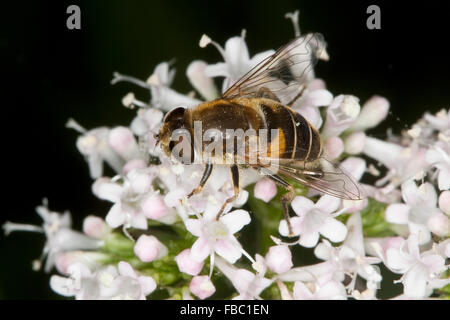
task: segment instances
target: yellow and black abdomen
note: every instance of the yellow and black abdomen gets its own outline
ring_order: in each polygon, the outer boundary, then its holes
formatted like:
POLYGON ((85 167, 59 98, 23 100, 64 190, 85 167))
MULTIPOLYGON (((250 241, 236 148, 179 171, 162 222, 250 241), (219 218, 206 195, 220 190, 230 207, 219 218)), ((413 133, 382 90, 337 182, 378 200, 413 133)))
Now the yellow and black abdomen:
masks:
POLYGON ((271 145, 267 148, 273 150, 274 145, 278 150, 279 159, 288 159, 304 161, 315 161, 320 155, 322 150, 320 136, 317 130, 301 115, 288 107, 269 99, 255 99, 258 100, 257 106, 264 121, 264 126, 268 131, 269 141, 271 145), (273 129, 277 130, 275 135, 273 129))

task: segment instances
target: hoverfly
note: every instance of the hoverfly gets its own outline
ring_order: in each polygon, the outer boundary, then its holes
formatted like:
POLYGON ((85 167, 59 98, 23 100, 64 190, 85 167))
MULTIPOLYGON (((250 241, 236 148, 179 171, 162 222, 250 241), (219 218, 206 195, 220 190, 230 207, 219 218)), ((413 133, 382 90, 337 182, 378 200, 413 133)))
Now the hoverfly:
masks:
MULTIPOLYGON (((203 133, 209 129, 215 129, 222 133, 223 141, 231 139, 225 134, 226 129, 242 130, 255 129, 269 129, 267 149, 264 155, 260 152, 256 155, 256 161, 249 163, 250 155, 247 147, 248 139, 237 143, 246 146, 244 154, 239 156, 235 148, 220 155, 215 154, 206 158, 204 171, 199 184, 188 196, 188 198, 201 191, 211 174, 214 164, 223 162, 224 158, 231 156, 233 160, 230 166, 232 180, 234 188, 234 195, 226 200, 217 215, 218 219, 227 205, 235 200, 239 193, 239 167, 245 166, 254 168, 286 189, 287 193, 282 198, 284 214, 291 235, 293 234, 289 218, 289 205, 294 195, 294 188, 283 178, 290 178, 316 190, 344 199, 361 200, 362 194, 357 183, 337 166, 324 158, 321 138, 319 132, 301 115, 290 108, 302 95, 312 75, 312 67, 324 51, 325 43, 321 35, 315 33, 296 38, 279 49, 272 55, 261 62, 236 82, 218 99, 203 103, 191 109, 178 107, 166 114, 160 131, 156 138, 165 153, 170 156, 176 144, 171 137, 175 130, 184 129, 194 136, 194 123, 201 120, 203 133)), ((203 141, 188 141, 192 151, 188 156, 190 161, 194 160, 206 147, 203 141)))

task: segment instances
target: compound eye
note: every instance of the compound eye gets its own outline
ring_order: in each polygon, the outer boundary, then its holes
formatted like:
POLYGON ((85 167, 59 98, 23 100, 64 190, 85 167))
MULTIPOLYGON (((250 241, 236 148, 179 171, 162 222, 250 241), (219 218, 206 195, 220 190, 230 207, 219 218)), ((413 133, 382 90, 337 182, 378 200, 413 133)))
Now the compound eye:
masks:
POLYGON ((180 121, 183 119, 186 109, 182 107, 178 107, 168 112, 165 117, 164 121, 167 122, 176 121, 180 121))

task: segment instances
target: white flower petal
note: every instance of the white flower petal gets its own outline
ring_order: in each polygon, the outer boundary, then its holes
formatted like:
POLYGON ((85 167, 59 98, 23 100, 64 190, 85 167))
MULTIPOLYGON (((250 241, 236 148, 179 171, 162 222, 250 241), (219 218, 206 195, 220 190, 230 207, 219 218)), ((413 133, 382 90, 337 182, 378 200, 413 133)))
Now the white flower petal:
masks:
POLYGON ((330 281, 325 284, 321 286, 319 291, 315 294, 317 299, 326 300, 346 300, 346 296, 347 296, 345 289, 345 287, 340 283, 336 281, 330 281))
POLYGON ((317 201, 316 206, 319 209, 324 212, 329 213, 335 212, 339 207, 341 203, 341 199, 338 198, 330 195, 324 195, 317 201))
POLYGON ((214 248, 215 252, 229 262, 233 264, 242 256, 241 248, 239 244, 234 238, 230 237, 230 238, 218 240, 215 245, 214 248))
POLYGON ((408 225, 411 236, 412 235, 418 236, 417 237, 420 245, 428 244, 431 240, 431 233, 427 226, 425 225, 409 222, 408 225))
POLYGON ((306 215, 309 211, 315 208, 315 204, 309 199, 305 197, 301 196, 296 196, 291 203, 291 206, 298 216, 302 216, 306 215))
POLYGON ((407 224, 410 210, 410 207, 406 204, 400 203, 396 203, 388 206, 385 213, 385 218, 387 222, 398 224, 407 224))
POLYGON ((230 234, 233 234, 237 232, 243 228, 243 227, 251 222, 251 220, 250 216, 247 211, 243 210, 236 210, 221 216, 220 221, 224 223, 227 227, 230 234))
POLYGON ((251 63, 254 67, 255 66, 262 61, 268 57, 275 53, 275 51, 273 50, 267 50, 254 55, 251 59, 251 63))
POLYGON ((199 219, 187 219, 185 222, 186 229, 192 234, 195 236, 200 237, 202 232, 202 228, 203 224, 201 220, 199 219))
POLYGON ((58 294, 66 297, 70 297, 75 295, 76 293, 75 287, 72 279, 63 277, 57 275, 53 275, 50 279, 50 288, 58 294))
POLYGON ((205 75, 209 77, 215 77, 222 76, 224 77, 229 76, 227 65, 226 63, 216 63, 218 64, 214 64, 206 66, 204 70, 205 75))
POLYGON ((164 197, 164 201, 168 207, 175 207, 181 203, 178 201, 188 194, 185 189, 181 188, 177 188, 168 192, 164 197))
POLYGON ((312 105, 318 107, 323 106, 327 106, 331 103, 333 99, 333 95, 328 90, 324 89, 318 89, 310 92, 307 96, 308 102, 312 105))
POLYGON ((439 197, 439 207, 443 212, 449 216, 450 216, 450 191, 442 191, 439 197))
POLYGON ((450 170, 440 170, 438 177, 438 185, 440 190, 449 190, 450 188, 450 170))
POLYGON ((314 253, 316 257, 322 260, 326 261, 330 259, 332 255, 332 249, 330 244, 325 240, 324 240, 316 246, 314 250, 314 253))
POLYGON ((351 214, 346 224, 349 231, 347 237, 344 242, 345 245, 353 249, 359 255, 363 257, 365 255, 362 224, 361 216, 362 215, 358 212, 351 214))
POLYGON ((293 293, 296 300, 309 300, 313 299, 313 295, 309 289, 308 289, 304 283, 300 281, 296 281, 294 285, 293 293))
POLYGON ((299 244, 304 247, 309 248, 310 248, 314 247, 317 243, 319 239, 319 233, 317 232, 305 232, 300 235, 300 239, 299 244))
POLYGON ((370 157, 384 164, 389 168, 397 167, 399 163, 400 156, 403 151, 402 147, 393 143, 386 142, 381 140, 370 137, 366 137, 363 152, 370 157))
POLYGON ((93 188, 95 195, 99 198, 103 200, 107 200, 113 202, 118 202, 123 191, 123 187, 120 185, 116 183, 110 182, 106 182, 105 179, 101 178, 94 183, 93 188))
POLYGON ((126 219, 126 215, 122 210, 120 203, 117 203, 112 206, 107 215, 105 219, 108 225, 112 228, 116 228, 125 223, 126 219))
POLYGON ((341 222, 333 218, 329 217, 325 219, 323 224, 320 228, 319 232, 328 239, 333 242, 340 242, 344 240, 347 234, 347 229, 345 225, 341 222))
POLYGON ((407 271, 411 264, 411 260, 410 257, 400 250, 392 248, 388 248, 386 252, 386 266, 390 268, 393 271, 397 273, 403 273, 407 271))
POLYGON ((442 256, 438 255, 428 255, 430 256, 425 256, 421 258, 422 263, 424 263, 427 267, 429 272, 434 273, 440 272, 444 270, 445 270, 445 260, 442 256))
POLYGON ((138 277, 137 276, 136 273, 132 267, 129 263, 124 261, 120 261, 118 264, 118 270, 120 274, 120 275, 129 277, 134 278, 138 277))
MULTIPOLYGON (((234 67, 232 71, 243 73, 247 72, 246 68, 250 60, 248 51, 246 43, 242 37, 232 37, 226 41, 225 46, 226 61, 229 66, 234 67)), ((235 75, 240 76, 239 73, 235 75)))
POLYGON ((190 63, 186 71, 189 80, 194 88, 207 100, 213 100, 218 97, 218 92, 213 80, 211 77, 206 76, 205 69, 207 65, 204 61, 197 60, 190 63))
POLYGON ((404 286, 404 294, 409 297, 414 298, 421 298, 425 297, 426 293, 426 286, 428 275, 426 269, 418 264, 413 267, 406 273, 404 274, 402 282, 404 286))
MULTIPOLYGON (((303 219, 299 217, 291 217, 290 220, 292 228, 293 233, 295 236, 299 236, 302 231, 302 223, 303 219)), ((280 222, 279 229, 279 233, 284 236, 289 236, 289 231, 288 226, 286 220, 281 220, 280 222)))
POLYGON ((211 254, 212 249, 210 245, 207 240, 201 237, 196 240, 191 249, 190 255, 191 259, 192 259, 198 262, 201 262, 207 257, 211 254))
POLYGON ((130 222, 131 227, 138 229, 141 229, 146 230, 148 227, 148 225, 146 217, 142 213, 136 214, 138 215, 133 216, 130 222))
POLYGON ((148 276, 140 276, 139 275, 138 280, 141 285, 143 295, 146 296, 148 295, 156 289, 157 285, 155 281, 152 277, 148 276))

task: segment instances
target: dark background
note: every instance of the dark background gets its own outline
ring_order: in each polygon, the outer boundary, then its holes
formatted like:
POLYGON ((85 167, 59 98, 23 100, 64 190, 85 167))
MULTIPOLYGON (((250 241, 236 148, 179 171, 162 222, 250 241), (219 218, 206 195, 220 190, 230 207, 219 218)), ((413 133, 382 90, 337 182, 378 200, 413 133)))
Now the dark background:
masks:
MULTIPOLYGON (((222 45, 231 36, 239 35, 244 27, 247 31, 246 41, 251 55, 271 48, 275 49, 292 38, 294 34, 290 21, 284 19, 284 13, 300 9, 301 32, 317 31, 325 35, 331 60, 318 66, 317 76, 326 80, 330 92, 354 94, 363 102, 373 94, 383 95, 391 101, 392 112, 385 124, 371 134, 384 138, 387 127, 393 127, 397 132, 411 124, 427 110, 435 113, 450 102, 449 69, 447 45, 449 34, 448 18, 450 11, 448 2, 428 1, 424 2, 396 1, 396 5, 377 1, 241 1, 237 2, 223 1, 89 1, 20 1, 2 5, 0 16, 0 55, 2 79, 1 141, 3 166, 1 224, 5 221, 40 224, 40 220, 34 210, 44 196, 49 198, 50 208, 59 211, 68 209, 72 212, 75 228, 80 229, 82 218, 90 213, 105 216, 109 205, 94 198, 90 191, 91 183, 86 164, 74 145, 78 133, 63 127, 70 116, 87 128, 101 126, 128 125, 135 113, 122 107, 121 98, 131 90, 142 100, 148 99, 148 93, 126 84, 110 86, 113 70, 146 80, 157 63, 176 58, 177 75, 173 87, 183 93, 191 90, 184 71, 191 60, 201 59, 213 64, 223 59, 213 47, 199 48, 198 41, 204 32, 222 45), (81 8, 81 30, 67 30, 66 25, 66 7, 77 3, 81 8), (377 3, 381 8, 381 30, 367 30, 366 25, 366 7, 377 3)), ((49 289, 48 276, 31 270, 31 261, 40 255, 44 241, 41 234, 13 233, 7 238, 0 234, 0 299, 40 299, 58 297, 49 289)))

